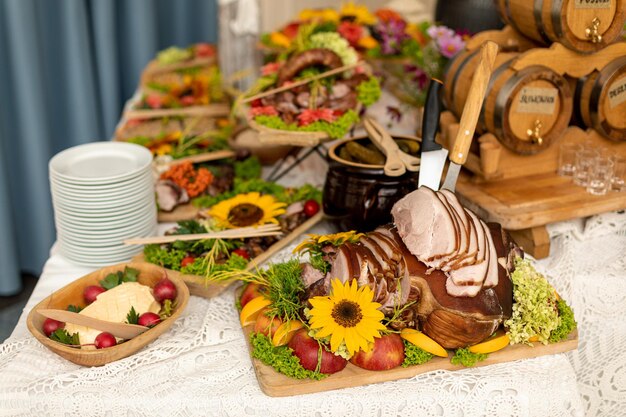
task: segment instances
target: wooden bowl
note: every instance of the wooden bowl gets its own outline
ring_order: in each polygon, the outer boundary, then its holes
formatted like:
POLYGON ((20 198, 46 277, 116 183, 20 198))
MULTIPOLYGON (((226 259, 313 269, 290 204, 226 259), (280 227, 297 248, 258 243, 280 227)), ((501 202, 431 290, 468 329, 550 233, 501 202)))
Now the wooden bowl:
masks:
POLYGON ((93 285, 99 285, 99 281, 105 278, 108 274, 123 270, 125 266, 139 270, 138 282, 152 287, 163 277, 163 268, 147 263, 129 262, 103 268, 74 281, 50 295, 39 303, 32 309, 27 318, 27 327, 36 339, 53 352, 74 363, 85 366, 100 366, 132 355, 153 341, 169 329, 185 308, 189 298, 189 292, 186 285, 180 278, 173 276, 167 276, 176 286, 177 294, 172 315, 151 329, 132 339, 118 345, 104 349, 88 350, 73 348, 49 339, 42 331, 42 325, 46 318, 36 311, 43 309, 60 309, 65 310, 69 304, 84 306, 83 291, 86 286, 93 285))

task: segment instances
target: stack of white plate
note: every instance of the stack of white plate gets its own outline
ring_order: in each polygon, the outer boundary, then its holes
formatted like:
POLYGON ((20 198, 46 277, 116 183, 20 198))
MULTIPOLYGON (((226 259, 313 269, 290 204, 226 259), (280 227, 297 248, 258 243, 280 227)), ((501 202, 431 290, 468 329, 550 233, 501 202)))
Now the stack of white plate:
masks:
POLYGON ((98 267, 128 260, 140 251, 141 247, 124 245, 123 240, 134 237, 152 236, 156 233, 157 215, 151 166, 153 156, 145 147, 121 142, 96 142, 70 148, 59 153, 50 160, 49 173, 57 236, 61 254, 74 263, 81 265, 98 267))

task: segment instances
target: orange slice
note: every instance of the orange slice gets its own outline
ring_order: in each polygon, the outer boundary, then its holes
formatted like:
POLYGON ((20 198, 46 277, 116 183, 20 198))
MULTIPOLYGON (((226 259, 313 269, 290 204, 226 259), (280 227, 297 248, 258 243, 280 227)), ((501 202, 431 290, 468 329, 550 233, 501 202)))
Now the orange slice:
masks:
POLYGON ((432 354, 441 357, 447 357, 448 353, 445 348, 429 337, 423 333, 414 329, 406 328, 401 331, 400 336, 407 341, 432 354))
POLYGON ((242 309, 240 314, 240 318, 241 326, 244 327, 255 323, 258 316, 264 308, 271 304, 270 300, 263 296, 258 296, 247 303, 242 309))
POLYGON ((277 346, 286 345, 291 339, 297 330, 301 329, 303 327, 303 323, 298 320, 290 320, 280 325, 274 334, 272 341, 273 345, 277 346))
POLYGON ((468 348, 470 352, 475 353, 485 354, 494 352, 504 348, 509 345, 510 339, 508 335, 503 330, 499 330, 494 336, 485 341, 472 346, 468 348))

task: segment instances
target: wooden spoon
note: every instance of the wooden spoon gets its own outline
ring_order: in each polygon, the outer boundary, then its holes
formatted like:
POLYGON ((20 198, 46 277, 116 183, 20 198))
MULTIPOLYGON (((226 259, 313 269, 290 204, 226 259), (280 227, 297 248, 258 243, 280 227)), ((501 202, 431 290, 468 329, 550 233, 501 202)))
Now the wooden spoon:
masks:
POLYGON ((365 128, 368 133, 371 140, 386 156, 386 161, 384 167, 384 173, 388 176, 394 177, 403 175, 406 171, 406 167, 403 161, 401 160, 393 146, 395 143, 392 146, 379 131, 368 117, 364 121, 365 128))

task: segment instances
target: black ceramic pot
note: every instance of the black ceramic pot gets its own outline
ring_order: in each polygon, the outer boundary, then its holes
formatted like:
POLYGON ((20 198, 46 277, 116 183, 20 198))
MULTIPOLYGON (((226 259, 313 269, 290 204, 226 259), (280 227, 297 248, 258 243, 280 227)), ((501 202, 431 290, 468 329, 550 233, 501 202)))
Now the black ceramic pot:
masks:
MULTIPOLYGON (((345 143, 351 140, 363 141, 365 137, 360 137, 339 142, 330 148, 327 156, 329 167, 323 191, 323 205, 325 214, 343 231, 352 230, 363 232, 371 231, 378 226, 391 222, 391 209, 394 204, 405 195, 417 188, 418 180, 418 172, 409 172, 399 177, 390 177, 385 175, 383 165, 369 165, 351 162, 339 158, 338 151, 345 143)), ((401 137, 406 140, 415 138, 401 137)))
POLYGON ((496 7, 494 0, 439 0, 436 7, 435 20, 453 29, 464 29, 469 31, 473 34, 486 30, 493 29, 499 29, 504 26, 496 7))

